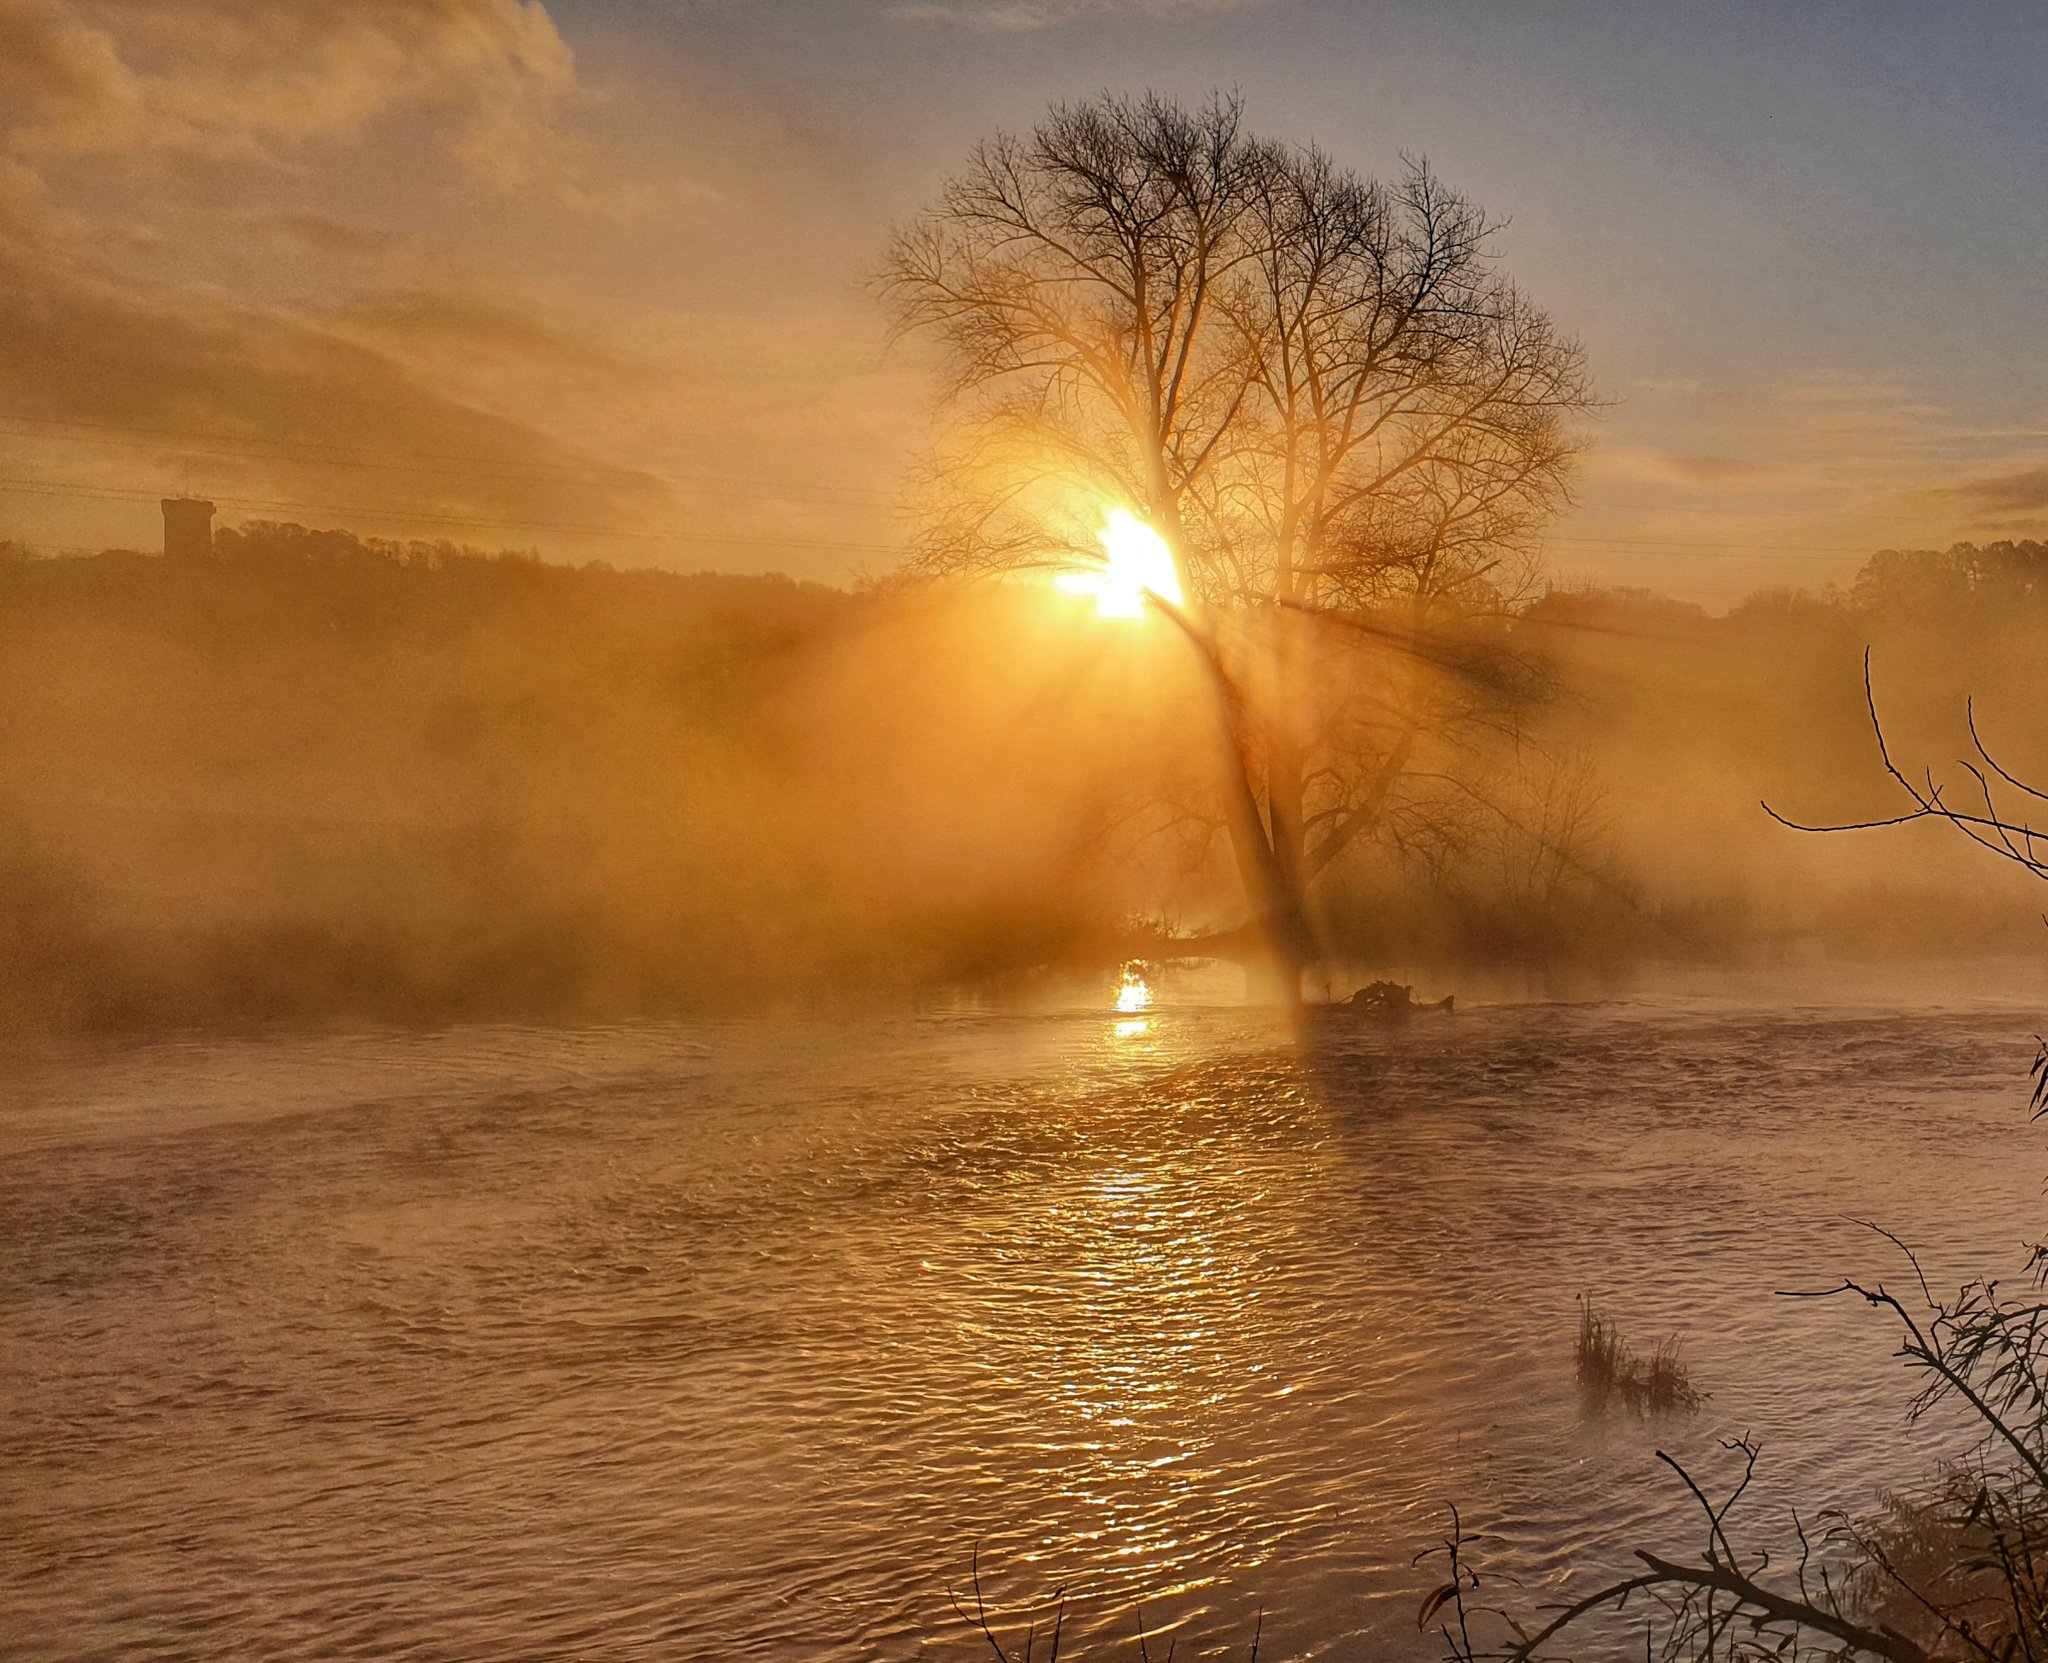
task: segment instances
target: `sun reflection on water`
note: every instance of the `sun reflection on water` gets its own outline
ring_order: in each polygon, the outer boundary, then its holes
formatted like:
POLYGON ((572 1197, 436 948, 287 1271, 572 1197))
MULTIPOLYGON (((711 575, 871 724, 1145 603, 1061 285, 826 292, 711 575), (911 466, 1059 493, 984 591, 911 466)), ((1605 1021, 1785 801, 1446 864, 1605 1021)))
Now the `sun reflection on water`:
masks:
POLYGON ((1258 1452, 1318 1443, 1316 1398, 1294 1394, 1327 1378, 1318 1338, 1269 1300, 1273 1254, 1286 1252, 1300 1197, 1300 1149, 1274 1137, 1273 1102, 1252 1106, 1183 1073, 1176 1026, 1125 1016, 1109 1025, 1119 1041, 1151 1032, 1151 1043, 1123 1055, 1172 1065, 1155 1090, 1120 1091, 1045 1108, 1036 1133, 1062 1152, 1045 1173, 1052 1185, 1007 1222, 1000 1269, 982 1273, 998 1286, 1023 1271, 1028 1284, 1009 1289, 1035 1312, 1028 1337, 1005 1347, 997 1370, 1004 1394, 1034 1404, 1028 1450, 1007 1472, 1007 1492, 1024 1517, 986 1519, 983 1565, 1003 1564, 1004 1591, 1024 1599, 1059 1584, 1085 1588, 1092 1619, 1115 1631, 1138 1601, 1160 1637, 1176 1630, 1231 1632, 1239 1620, 1223 1590, 1264 1562, 1284 1539, 1299 1542, 1337 1529, 1334 1500, 1274 1516, 1258 1452))

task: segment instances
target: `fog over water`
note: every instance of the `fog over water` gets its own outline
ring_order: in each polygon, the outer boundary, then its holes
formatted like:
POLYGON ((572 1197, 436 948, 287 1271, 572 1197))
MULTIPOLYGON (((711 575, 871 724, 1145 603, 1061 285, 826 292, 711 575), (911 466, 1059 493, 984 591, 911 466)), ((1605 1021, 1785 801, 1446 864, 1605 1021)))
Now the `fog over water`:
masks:
POLYGON ((2048 193, 2042 6, 1645 7, 1329 0, 0 0, 0 1663, 1022 1663, 1704 1657, 1832 1657, 2048 1659, 2048 1039, 2048 722, 2048 308, 2027 299, 2048 193), (1915 1417, 1899 1322, 1951 1394, 1915 1417), (1514 1625, 1584 1600, 1553 1646, 1514 1625), (1708 1501, 1745 1483, 1728 1546, 1708 1501))
POLYGON ((1414 1613, 1433 1571, 1410 1564, 1458 1507, 1520 1610, 1644 1542, 1689 1551, 1697 1531, 1654 1450, 1722 1472, 1716 1438, 1752 1432, 1765 1450, 1751 1521, 1775 1545, 1786 1502, 1860 1504, 1946 1447, 1940 1426, 1893 1438, 1909 1394, 1885 1324, 1861 1309, 1771 1295, 1904 1268, 1861 1216, 1917 1244, 1937 1285, 2014 1269, 2040 1215, 2048 1151, 2023 1113, 2029 1014, 2011 1005, 1776 1007, 1698 998, 1481 1008, 1394 1031, 1324 1025, 1305 1046, 1258 1012, 1174 1004, 1136 1022, 1085 1012, 767 1025, 749 1022, 169 1040, 40 1061, 9 1076, 0 1163, 0 1597, 17 1657, 963 1658, 983 1644, 948 1608, 978 1548, 990 1603, 1007 1616, 1066 1588, 1070 1655, 1129 1645, 1137 1614, 1199 1646, 1246 1645, 1263 1609, 1265 1656, 1436 1656, 1414 1613), (1678 1331, 1708 1402, 1695 1420, 1644 1421, 1589 1410, 1573 1383, 1572 1333, 1586 1291, 1642 1343, 1678 1331))
MULTIPOLYGON (((1248 910, 1217 809, 1220 748, 1193 657, 1169 630, 1079 616, 1074 598, 1018 583, 857 594, 765 580, 588 571, 274 525, 223 534, 210 562, 127 554, 0 562, 0 1048, 17 1038, 289 1021, 565 1021, 901 1003, 947 983, 1110 967, 1149 940, 1241 925, 1248 910)), ((1626 990, 1647 961, 1727 967, 1876 963, 1903 987, 1924 959, 2033 954, 2038 925, 2015 874, 1938 826, 1805 838, 1768 819, 1759 801, 1810 823, 1887 817, 1907 805, 1883 772, 1861 693, 1866 646, 1896 757, 1968 793, 1969 700, 1991 754, 2023 780, 2048 775, 2029 695, 2047 668, 2048 548, 2032 545, 1874 560, 1857 597, 1765 596, 1723 619, 1642 592, 1550 593, 1501 626, 1518 691, 1507 707, 1421 743, 1378 823, 1319 877, 1309 898, 1327 949, 1356 973, 1530 991, 1626 990)))

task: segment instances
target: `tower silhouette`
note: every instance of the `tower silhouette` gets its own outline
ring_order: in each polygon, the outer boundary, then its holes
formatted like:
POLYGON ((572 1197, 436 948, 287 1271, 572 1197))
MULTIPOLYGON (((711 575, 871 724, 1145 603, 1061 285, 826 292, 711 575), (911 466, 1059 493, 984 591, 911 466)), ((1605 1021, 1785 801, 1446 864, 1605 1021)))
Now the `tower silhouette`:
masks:
POLYGON ((164 553, 167 558, 185 560, 203 560, 212 553, 212 521, 216 506, 211 501, 182 496, 160 500, 164 522, 164 553))

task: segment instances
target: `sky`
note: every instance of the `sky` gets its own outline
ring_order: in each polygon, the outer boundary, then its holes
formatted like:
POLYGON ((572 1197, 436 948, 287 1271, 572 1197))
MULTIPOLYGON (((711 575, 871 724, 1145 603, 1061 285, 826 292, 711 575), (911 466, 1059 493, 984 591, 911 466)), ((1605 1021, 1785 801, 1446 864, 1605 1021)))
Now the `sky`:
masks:
POLYGON ((1772 5, 1469 3, 1449 0, 579 0, 0 0, 0 533, 44 550, 158 543, 158 496, 188 490, 220 502, 224 522, 265 517, 635 565, 770 571, 838 583, 889 570, 905 545, 904 479, 938 412, 921 348, 891 344, 870 284, 890 226, 918 210, 978 139, 1099 91, 1240 92, 1252 131, 1317 144, 1362 173, 1391 173, 1411 153, 1500 218, 1503 265, 1582 344, 1604 405, 1546 559, 1557 578, 1655 587, 1721 607, 1758 588, 1846 582, 1869 551, 2048 531, 2048 126, 2048 8, 1802 0, 1772 5))

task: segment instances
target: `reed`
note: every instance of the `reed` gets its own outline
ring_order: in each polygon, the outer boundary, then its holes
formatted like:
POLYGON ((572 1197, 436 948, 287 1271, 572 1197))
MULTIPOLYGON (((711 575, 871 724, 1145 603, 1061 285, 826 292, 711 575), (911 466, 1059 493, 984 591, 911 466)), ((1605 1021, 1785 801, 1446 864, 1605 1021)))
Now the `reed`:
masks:
POLYGON ((1706 1398, 1694 1385, 1675 1334, 1657 1343, 1645 1358, 1623 1338, 1615 1321, 1600 1312, 1589 1297, 1581 1296, 1580 1324, 1574 1353, 1579 1386, 1601 1403, 1618 1400, 1630 1408, 1647 1413, 1691 1413, 1697 1411, 1706 1398))

